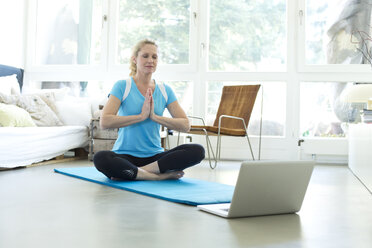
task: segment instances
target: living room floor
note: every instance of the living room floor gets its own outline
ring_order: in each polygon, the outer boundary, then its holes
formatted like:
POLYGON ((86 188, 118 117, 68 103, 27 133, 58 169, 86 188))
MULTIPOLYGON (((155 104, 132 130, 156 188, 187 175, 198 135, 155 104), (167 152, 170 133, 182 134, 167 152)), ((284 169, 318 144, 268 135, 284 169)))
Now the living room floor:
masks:
MULTIPOLYGON (((372 244, 372 195, 351 172, 346 165, 316 165, 301 211, 295 214, 233 219, 225 219, 197 210, 196 207, 170 202, 73 178, 53 172, 54 168, 85 166, 93 165, 88 160, 75 161, 0 172, 0 247, 8 248, 19 247, 135 247, 255 247, 347 247, 370 248, 372 244)), ((234 185, 239 171, 240 162, 221 161, 215 171, 209 168, 207 161, 203 161, 200 165, 186 170, 186 177, 201 179, 234 185)))

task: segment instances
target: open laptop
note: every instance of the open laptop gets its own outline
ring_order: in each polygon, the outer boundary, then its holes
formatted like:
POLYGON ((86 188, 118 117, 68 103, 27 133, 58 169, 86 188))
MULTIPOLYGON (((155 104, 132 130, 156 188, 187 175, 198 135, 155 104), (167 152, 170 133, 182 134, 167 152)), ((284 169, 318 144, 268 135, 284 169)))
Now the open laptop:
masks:
POLYGON ((242 163, 239 173, 233 196, 231 203, 225 204, 218 204, 198 205, 197 208, 201 210, 227 218, 282 214, 294 213, 299 211, 301 207, 312 173, 314 165, 314 161, 248 161, 242 163))

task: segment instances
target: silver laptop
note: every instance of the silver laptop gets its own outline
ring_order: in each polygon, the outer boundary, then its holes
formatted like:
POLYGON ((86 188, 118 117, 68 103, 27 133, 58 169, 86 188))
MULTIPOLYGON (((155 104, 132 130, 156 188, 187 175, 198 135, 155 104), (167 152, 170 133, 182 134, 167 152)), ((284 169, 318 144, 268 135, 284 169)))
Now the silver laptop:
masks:
POLYGON ((314 161, 248 161, 242 163, 239 173, 233 196, 231 203, 225 204, 220 204, 198 205, 197 208, 201 210, 227 218, 282 214, 294 213, 299 211, 301 207, 312 173, 314 165, 314 161))

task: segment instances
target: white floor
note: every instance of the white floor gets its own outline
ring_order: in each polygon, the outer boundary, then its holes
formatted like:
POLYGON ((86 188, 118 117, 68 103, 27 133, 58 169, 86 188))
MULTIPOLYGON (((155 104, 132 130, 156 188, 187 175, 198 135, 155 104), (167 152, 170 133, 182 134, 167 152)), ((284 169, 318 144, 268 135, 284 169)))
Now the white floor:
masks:
MULTIPOLYGON (((372 248, 372 195, 349 170, 347 166, 327 165, 316 166, 301 210, 298 214, 236 219, 228 220, 199 211, 194 207, 170 202, 100 185, 58 174, 53 172, 54 168, 92 165, 87 161, 77 161, 68 163, 47 165, 31 168, 0 172, 0 248, 25 247, 188 247, 332 247, 338 248, 345 247, 372 248)), ((186 177, 189 177, 235 185, 240 162, 221 162, 215 170, 210 170, 206 161, 200 165, 186 170, 186 177)))

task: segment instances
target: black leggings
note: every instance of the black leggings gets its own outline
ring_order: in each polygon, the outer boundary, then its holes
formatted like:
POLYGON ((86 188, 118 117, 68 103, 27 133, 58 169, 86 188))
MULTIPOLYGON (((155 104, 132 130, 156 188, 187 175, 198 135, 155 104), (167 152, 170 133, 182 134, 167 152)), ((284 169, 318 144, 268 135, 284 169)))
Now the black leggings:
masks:
POLYGON ((158 162, 160 173, 171 171, 181 171, 199 163, 205 158, 205 152, 203 146, 196 144, 183 144, 172 149, 155 155, 151 157, 140 158, 125 154, 120 154, 110 151, 100 151, 95 154, 93 160, 95 167, 101 172, 109 178, 117 178, 127 180, 133 180, 137 177, 138 168, 156 161, 158 162))

